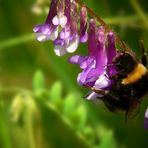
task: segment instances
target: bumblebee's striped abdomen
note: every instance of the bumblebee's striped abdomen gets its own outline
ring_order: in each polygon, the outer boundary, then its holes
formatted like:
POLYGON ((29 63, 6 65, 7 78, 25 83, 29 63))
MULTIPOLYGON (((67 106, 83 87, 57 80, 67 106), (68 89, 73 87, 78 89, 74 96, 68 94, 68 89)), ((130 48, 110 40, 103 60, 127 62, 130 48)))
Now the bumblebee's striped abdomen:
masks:
POLYGON ((141 79, 145 74, 146 76, 147 71, 146 67, 140 63, 139 63, 133 71, 128 74, 127 73, 127 77, 123 79, 121 83, 124 85, 132 84, 136 82, 141 79))
POLYGON ((135 97, 136 98, 140 99, 142 97, 148 92, 148 72, 146 72, 141 78, 134 83, 129 85, 132 89, 134 93, 135 97))

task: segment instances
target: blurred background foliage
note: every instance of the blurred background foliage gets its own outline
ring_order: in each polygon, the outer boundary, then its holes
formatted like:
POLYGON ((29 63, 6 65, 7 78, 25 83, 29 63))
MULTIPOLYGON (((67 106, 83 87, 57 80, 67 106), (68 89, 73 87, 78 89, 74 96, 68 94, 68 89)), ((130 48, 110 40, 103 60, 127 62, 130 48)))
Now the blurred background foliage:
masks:
MULTIPOLYGON (((148 101, 145 99, 141 106, 140 112, 136 118, 129 120, 127 124, 124 123, 124 114, 113 114, 107 111, 101 104, 97 105, 93 103, 85 101, 82 97, 88 91, 78 86, 76 80, 77 75, 80 70, 74 65, 67 64, 67 59, 69 55, 62 57, 56 57, 53 51, 53 47, 51 42, 40 43, 36 41, 32 29, 35 24, 40 24, 44 22, 49 6, 49 0, 0 0, 0 74, 0 148, 56 148, 62 147, 99 148, 131 148, 148 147, 148 132, 143 129, 143 123, 144 113, 148 103, 148 101)), ((143 39, 146 47, 148 50, 148 11, 147 0, 126 0, 122 1, 112 0, 85 0, 86 4, 90 7, 111 26, 132 49, 140 56, 140 52, 138 44, 138 39, 143 39)), ((80 45, 77 52, 86 53, 87 45, 80 45)))

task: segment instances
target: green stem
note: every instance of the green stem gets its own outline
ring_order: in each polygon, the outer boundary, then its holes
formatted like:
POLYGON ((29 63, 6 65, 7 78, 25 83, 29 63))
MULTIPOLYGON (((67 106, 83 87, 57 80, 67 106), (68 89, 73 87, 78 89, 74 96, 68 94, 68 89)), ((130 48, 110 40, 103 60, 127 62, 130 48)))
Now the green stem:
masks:
POLYGON ((34 134, 33 125, 33 119, 32 110, 28 107, 26 107, 26 110, 24 116, 25 128, 28 141, 29 145, 29 148, 35 148, 34 134))
POLYGON ((6 122, 5 116, 3 108, 3 103, 1 99, 1 95, 0 98, 0 138, 1 136, 0 140, 2 143, 1 144, 3 145, 0 145, 4 148, 11 148, 11 142, 9 134, 8 127, 6 126, 8 126, 6 122))
POLYGON ((33 33, 29 33, 31 34, 28 34, 16 37, 8 39, 5 40, 0 42, 0 50, 14 46, 19 45, 19 44, 31 41, 35 39, 35 34, 33 33))
POLYGON ((128 26, 128 25, 132 24, 136 24, 134 23, 140 20, 140 18, 135 15, 131 15, 133 16, 122 16, 111 18, 104 18, 104 21, 108 23, 109 24, 114 25, 118 25, 122 24, 123 26, 123 24, 128 26))
POLYGON ((131 2, 131 4, 135 10, 140 19, 142 20, 146 29, 148 29, 148 20, 147 16, 142 9, 137 1, 138 0, 130 0, 131 2))

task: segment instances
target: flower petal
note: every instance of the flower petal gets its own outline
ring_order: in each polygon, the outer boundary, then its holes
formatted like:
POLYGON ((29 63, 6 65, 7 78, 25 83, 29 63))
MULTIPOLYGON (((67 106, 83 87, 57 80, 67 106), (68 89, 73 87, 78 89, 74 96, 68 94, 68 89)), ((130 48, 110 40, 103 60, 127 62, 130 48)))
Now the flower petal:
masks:
POLYGON ((58 27, 50 34, 49 39, 53 41, 56 39, 57 39, 58 35, 58 27))
POLYGON ((83 56, 79 55, 75 55, 71 57, 70 57, 68 61, 73 64, 81 64, 86 58, 83 56))
POLYGON ((90 66, 89 66, 86 68, 80 73, 79 74, 77 78, 77 83, 78 81, 79 85, 88 86, 93 86, 97 78, 94 76, 91 77, 89 74, 91 72, 93 65, 93 64, 90 66))
POLYGON ((86 31, 84 35, 80 37, 80 42, 83 43, 87 42, 88 38, 88 33, 86 31))
POLYGON ((148 107, 145 113, 144 124, 144 128, 148 130, 148 107))
POLYGON ((75 52, 78 47, 79 41, 79 37, 77 36, 76 38, 69 43, 69 45, 67 45, 67 49, 66 47, 67 52, 71 53, 75 52))
POLYGON ((37 32, 37 40, 41 42, 51 39, 49 40, 55 40, 57 38, 58 34, 58 27, 48 24, 44 24, 42 25, 38 25, 33 28, 33 30, 36 34, 37 32))
POLYGON ((70 37, 70 29, 67 25, 60 33, 60 38, 64 40, 71 38, 70 37))
POLYGON ((87 77, 87 73, 88 73, 90 69, 89 70, 85 70, 78 74, 77 80, 78 84, 82 86, 86 86, 87 82, 86 81, 87 77))
POLYGON ((109 76, 115 75, 117 72, 114 65, 110 66, 108 65, 112 64, 112 61, 114 57, 115 57, 117 53, 116 54, 115 41, 115 36, 113 32, 111 30, 108 34, 108 40, 107 55, 107 59, 108 59, 107 63, 108 67, 107 68, 107 72, 109 76))
POLYGON ((91 19, 89 23, 89 27, 88 38, 88 46, 89 56, 95 55, 96 53, 97 45, 96 30, 96 23, 94 19, 91 19))
POLYGON ((53 17, 52 22, 55 26, 59 25, 59 17, 57 15, 53 17))
POLYGON ((66 25, 67 23, 67 17, 64 15, 60 17, 59 20, 59 26, 60 24, 63 29, 66 25))
POLYGON ((100 71, 100 75, 104 73, 103 72, 105 71, 105 68, 104 68, 107 64, 107 54, 105 44, 106 40, 104 27, 100 26, 98 29, 98 44, 96 54, 96 69, 97 67, 100 71))
POLYGON ((54 51, 57 56, 62 56, 66 54, 67 52, 65 48, 65 46, 55 45, 54 47, 54 51))
POLYGON ((111 30, 108 34, 108 46, 107 51, 108 55, 107 53, 108 59, 108 64, 111 64, 112 62, 113 57, 114 58, 116 54, 115 41, 115 36, 113 32, 111 30))
MULTIPOLYGON (((84 69, 93 64, 95 68, 95 60, 93 56, 89 56, 85 58, 87 59, 85 60, 80 64, 80 68, 84 69)), ((92 68, 93 68, 93 67, 92 66, 92 68)))
POLYGON ((38 41, 43 42, 49 39, 50 38, 46 35, 41 33, 37 33, 36 37, 38 41))
POLYGON ((88 100, 92 101, 96 103, 101 103, 102 102, 101 99, 98 99, 104 97, 100 94, 97 94, 97 93, 90 91, 92 92, 90 92, 83 97, 87 100, 88 100))
POLYGON ((80 13, 80 42, 85 43, 88 39, 87 26, 87 11, 86 7, 82 7, 80 13))
POLYGON ((101 75, 95 83, 94 85, 94 89, 95 89, 98 90, 96 89, 106 88, 110 86, 111 82, 105 75, 105 73, 101 75))

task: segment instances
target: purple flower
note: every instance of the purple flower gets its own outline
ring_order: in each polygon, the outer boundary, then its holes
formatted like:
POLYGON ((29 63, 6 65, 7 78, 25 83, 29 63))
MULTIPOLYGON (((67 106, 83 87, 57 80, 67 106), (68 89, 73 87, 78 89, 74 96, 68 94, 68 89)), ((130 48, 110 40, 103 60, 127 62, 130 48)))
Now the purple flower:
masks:
MULTIPOLYGON (((77 80, 79 84, 87 87, 91 87, 97 90, 98 89, 108 89, 111 87, 112 83, 112 81, 108 79, 108 77, 116 73, 116 71, 114 67, 112 66, 108 68, 107 66, 108 64, 112 64, 112 60, 115 55, 116 55, 115 40, 115 36, 113 32, 111 31, 107 33, 105 33, 105 30, 103 26, 96 27, 95 21, 92 19, 89 24, 88 41, 88 56, 75 55, 70 58, 69 61, 71 63, 75 64, 79 64, 82 71, 83 72, 79 73, 77 80), (106 48, 106 44, 107 42, 107 46, 106 48)), ((87 96, 87 99, 94 99, 94 95, 95 96, 99 95, 93 92, 87 96)))
POLYGON ((44 24, 35 26, 33 30, 36 34, 37 32, 37 40, 40 41, 53 40, 54 42, 54 50, 56 55, 61 56, 67 53, 71 53, 75 51, 78 47, 79 42, 79 38, 77 26, 78 19, 77 10, 77 5, 75 1, 76 0, 70 1, 72 0, 53 0, 51 1, 50 10, 47 19, 44 24))
MULTIPOLYGON (((67 5, 66 1, 67 2, 66 0, 58 0, 57 7, 56 6, 57 10, 57 15, 54 16, 52 20, 52 23, 56 26, 61 26, 63 29, 67 23, 68 19, 66 15, 65 14, 66 3, 67 5)), ((69 4, 70 2, 70 0, 68 0, 69 4)))
POLYGON ((80 13, 80 42, 84 43, 87 42, 88 38, 87 27, 87 11, 86 7, 82 7, 80 13))
POLYGON ((144 128, 148 130, 148 107, 145 113, 144 124, 144 128))
POLYGON ((38 25, 36 25, 33 29, 34 32, 37 33, 37 40, 42 42, 43 41, 50 40, 48 39, 52 40, 55 40, 57 38, 58 34, 58 26, 53 24, 52 22, 54 17, 54 15, 55 17, 57 13, 57 9, 56 9, 58 2, 58 0, 52 0, 51 3, 49 13, 46 20, 44 24, 38 25))
POLYGON ((77 29, 77 6, 75 2, 76 1, 72 1, 72 3, 70 3, 70 0, 66 0, 66 4, 67 4, 65 11, 65 15, 67 16, 68 21, 64 28, 61 30, 60 35, 54 42, 54 50, 56 54, 56 55, 61 56, 67 53, 73 53, 78 47, 79 41, 79 37, 77 29))

